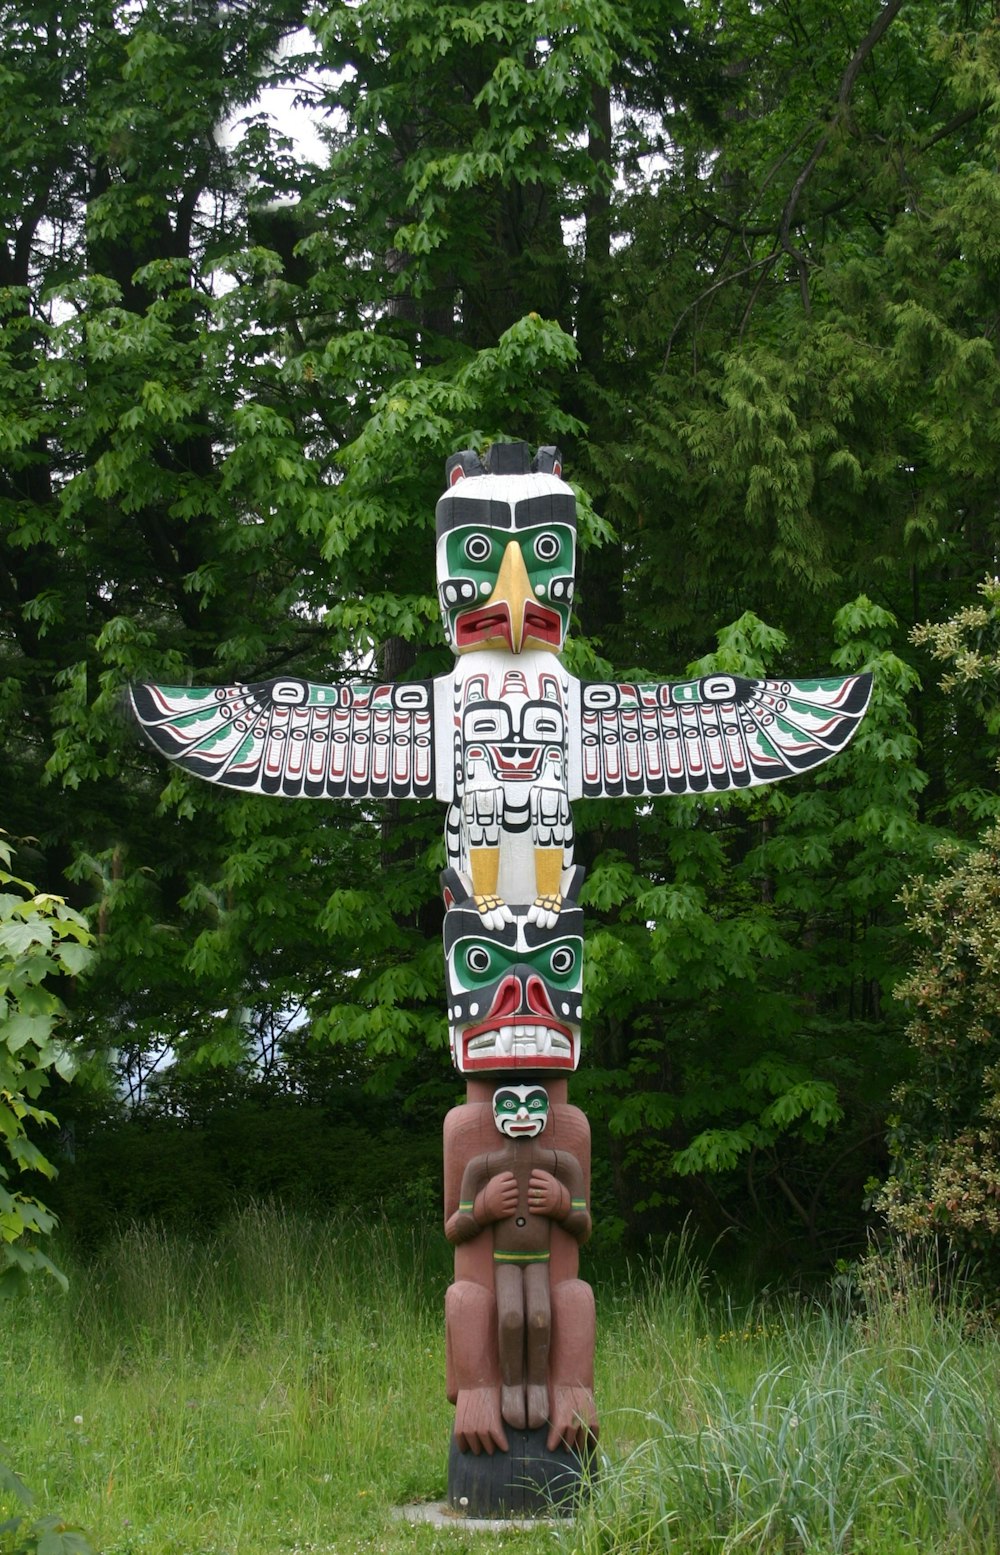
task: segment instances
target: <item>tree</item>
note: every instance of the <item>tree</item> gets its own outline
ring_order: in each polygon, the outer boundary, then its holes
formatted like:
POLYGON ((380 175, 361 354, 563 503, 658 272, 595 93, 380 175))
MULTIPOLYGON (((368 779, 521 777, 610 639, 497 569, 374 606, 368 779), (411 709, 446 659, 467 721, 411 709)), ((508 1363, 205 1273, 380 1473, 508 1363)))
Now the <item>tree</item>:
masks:
MULTIPOLYGON (((995 1261, 1000 1234, 1000 1140, 997 1125, 1000 1114, 1000 964, 998 960, 1000 830, 994 821, 970 849, 954 843, 940 847, 935 869, 910 881, 903 894, 910 933, 917 939, 910 969, 895 991, 911 1013, 906 1032, 912 1055, 912 1073, 896 1088, 892 1170, 879 1199, 891 1228, 908 1235, 943 1237, 953 1249, 974 1253, 984 1265, 995 1261)), ((986 728, 993 744, 1000 724, 998 614, 1000 583, 989 577, 979 588, 984 602, 965 606, 944 622, 922 624, 912 634, 946 670, 939 684, 957 707, 966 704, 986 728)))
MULTIPOLYGON (((916 689, 919 658, 905 637, 920 612, 960 602, 996 547, 996 292, 984 189, 996 150, 987 108, 996 85, 996 21, 985 7, 689 6, 687 23, 714 62, 716 91, 673 97, 668 109, 671 142, 659 173, 635 176, 617 203, 620 254, 609 301, 602 446, 588 457, 605 468, 595 496, 622 536, 624 588, 618 610, 601 603, 602 653, 614 663, 661 674, 704 650, 719 624, 750 610, 784 635, 768 644, 771 668, 825 664, 845 652, 829 630, 850 618, 843 603, 865 593, 868 648, 890 698, 916 689)), ((830 773, 828 793, 780 790, 780 814, 767 801, 689 824, 717 883, 708 920, 685 943, 711 945, 719 923, 740 922, 750 885, 781 954, 751 969, 755 1000, 708 962, 722 990, 709 1044, 698 1032, 680 1044, 661 989, 639 1015, 599 1014, 589 1036, 610 1055, 611 1121, 624 1132, 620 1171, 651 1155, 650 1186, 677 1191, 668 1169, 719 1166, 738 1149, 771 1184, 762 1210, 782 1234, 781 1199, 792 1223, 814 1229, 813 1190, 829 1195, 843 1146, 852 1146, 857 1197, 865 1174, 880 1171, 879 1109, 864 1106, 876 1075, 901 1077, 906 1063, 898 1013, 881 998, 906 963, 895 891, 929 862, 935 842, 996 809, 995 783, 981 731, 954 702, 924 689, 908 720, 897 702, 880 746, 862 744, 830 773), (773 1098, 757 1067, 765 1040, 755 1004, 817 1079, 832 1064, 845 1121, 826 1133, 834 1152, 772 1139, 759 1125, 793 1106, 793 1088, 773 1098), (644 1046, 650 1093, 620 1078, 630 1052, 634 1075, 644 1046), (731 1119, 720 1136, 707 1101, 731 1119), (758 1103, 726 1081, 758 1085, 758 1103), (855 789, 850 767, 874 758, 855 789)), ((596 845, 615 849, 619 901, 635 901, 645 862, 657 861, 667 881, 686 842, 664 814, 637 819, 625 807, 606 813, 596 845)), ((756 1185, 714 1175, 739 1217, 752 1212, 756 1185)), ((682 966, 672 988, 692 992, 695 1022, 713 1003, 682 966)), ((650 988, 649 967, 636 956, 616 986, 650 988)))
POLYGON ((15 1185, 20 1174, 39 1173, 51 1179, 55 1169, 31 1136, 37 1127, 57 1122, 53 1115, 37 1105, 39 1096, 56 1075, 68 1082, 77 1071, 78 1060, 73 1048, 55 1029, 67 1012, 51 984, 62 976, 75 977, 86 969, 91 957, 89 932, 82 918, 61 899, 42 894, 10 872, 11 850, 5 841, 0 843, 0 956, 0 1133, 11 1170, 0 1165, 0 1288, 7 1290, 35 1271, 45 1271, 65 1285, 65 1279, 35 1241, 52 1231, 55 1218, 37 1198, 15 1185))
POLYGON ((995 1259, 1000 1231, 1000 1087, 1000 979, 997 962, 1000 910, 1000 827, 988 827, 979 846, 967 854, 943 849, 938 878, 917 877, 906 892, 911 931, 919 938, 913 968, 896 990, 913 1012, 906 1032, 914 1054, 914 1074, 896 1089, 898 1115, 893 1129, 894 1165, 879 1201, 892 1229, 909 1235, 942 1237, 954 1248, 995 1259))
POLYGON ((224 1062, 246 1053, 251 1029, 296 1020, 318 1044, 365 1045, 372 1084, 447 1086, 435 891, 441 820, 434 812, 243 803, 163 772, 113 720, 122 680, 430 675, 447 664, 432 593, 431 516, 445 453, 499 435, 557 439, 584 486, 580 611, 571 646, 575 671, 673 677, 695 664, 749 672, 875 666, 881 689, 866 736, 820 783, 721 806, 581 806, 579 854, 590 865, 589 1087, 620 1209, 671 1194, 745 1226, 759 1212, 779 1241, 799 1227, 817 1246, 855 1218, 859 1182, 879 1165, 880 1098, 906 1065, 900 1009, 882 998, 906 961, 896 891, 952 832, 968 835, 996 810, 991 755, 976 719, 933 691, 912 701, 919 658, 906 633, 920 614, 948 615, 994 555, 997 505, 995 146, 996 18, 981 4, 653 5, 372 0, 323 12, 296 58, 275 51, 302 15, 286 4, 120 6, 80 2, 4 14, 3 80, 17 136, 0 171, 8 240, 1 293, 0 693, 7 826, 33 843, 29 872, 91 907, 103 950, 74 1029, 122 1053, 224 1062), (302 167, 253 105, 261 81, 299 78, 315 65, 329 126, 329 161, 302 167))

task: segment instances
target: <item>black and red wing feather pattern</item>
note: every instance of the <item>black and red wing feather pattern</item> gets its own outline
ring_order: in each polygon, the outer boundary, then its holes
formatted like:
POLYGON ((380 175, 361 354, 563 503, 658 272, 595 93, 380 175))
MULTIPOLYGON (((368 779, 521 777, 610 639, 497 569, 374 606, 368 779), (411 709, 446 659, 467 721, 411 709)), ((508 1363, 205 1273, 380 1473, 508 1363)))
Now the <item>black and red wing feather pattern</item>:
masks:
POLYGON ((130 706, 147 741, 159 752, 198 777, 247 792, 305 798, 430 797, 435 795, 432 682, 385 685, 354 683, 330 687, 287 677, 262 683, 204 688, 135 684, 129 687, 130 706))
POLYGON ((598 797, 721 792, 781 780, 820 765, 849 742, 867 708, 871 691, 870 674, 802 680, 756 680, 716 675, 687 683, 622 684, 591 682, 582 684, 579 765, 571 757, 570 768, 579 774, 570 797, 598 797))

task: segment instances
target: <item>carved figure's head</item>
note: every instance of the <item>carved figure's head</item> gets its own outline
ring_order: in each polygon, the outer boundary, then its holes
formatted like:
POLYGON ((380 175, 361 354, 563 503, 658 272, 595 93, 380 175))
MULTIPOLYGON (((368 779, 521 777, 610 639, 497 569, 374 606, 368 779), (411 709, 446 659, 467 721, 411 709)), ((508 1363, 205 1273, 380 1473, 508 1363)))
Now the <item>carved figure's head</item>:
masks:
POLYGON ((496 443, 483 460, 470 449, 453 455, 446 463, 447 489, 437 504, 437 584, 446 637, 456 654, 490 648, 516 653, 529 648, 560 652, 568 630, 574 590, 576 530, 575 501, 571 488, 561 479, 561 455, 556 447, 541 447, 533 461, 526 443, 496 443))
POLYGON ((579 1063, 583 967, 583 910, 564 904, 554 930, 527 922, 527 908, 513 909, 514 921, 495 931, 485 929, 476 907, 455 905, 445 913, 444 938, 450 1040, 453 1062, 460 1072, 535 1070, 574 1071, 579 1063))
POLYGON ((505 1085, 498 1087, 494 1093, 492 1106, 495 1124, 500 1133, 511 1139, 535 1137, 543 1132, 548 1119, 549 1099, 545 1088, 536 1084, 523 1085, 505 1085))

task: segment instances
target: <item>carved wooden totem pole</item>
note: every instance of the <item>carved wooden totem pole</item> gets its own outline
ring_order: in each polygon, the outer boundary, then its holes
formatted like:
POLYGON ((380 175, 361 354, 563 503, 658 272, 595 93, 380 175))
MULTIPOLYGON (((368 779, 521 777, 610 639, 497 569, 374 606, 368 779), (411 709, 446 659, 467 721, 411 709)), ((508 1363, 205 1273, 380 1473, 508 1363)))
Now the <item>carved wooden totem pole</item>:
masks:
POLYGON ((449 1500, 471 1514, 520 1513, 572 1500, 598 1435, 593 1386, 595 1318, 592 1291, 579 1277, 579 1248, 589 1235, 590 1132, 584 1114, 568 1102, 567 1077, 579 1064, 583 963, 583 914, 576 901, 583 871, 573 863, 572 800, 591 797, 716 793, 791 777, 823 762, 845 745, 867 709, 869 675, 789 681, 712 676, 681 683, 624 684, 577 681, 559 662, 573 604, 576 538, 575 503, 556 449, 498 443, 484 457, 465 450, 446 461, 446 489, 437 506, 437 583, 446 636, 456 656, 452 670, 428 682, 326 686, 291 677, 218 688, 132 686, 131 709, 154 748, 200 777, 249 792, 313 798, 434 797, 447 804, 444 938, 451 1058, 466 1081, 466 1096, 444 1123, 445 1232, 455 1249, 455 1276, 446 1301, 447 1387, 456 1410, 449 1468, 449 1500))

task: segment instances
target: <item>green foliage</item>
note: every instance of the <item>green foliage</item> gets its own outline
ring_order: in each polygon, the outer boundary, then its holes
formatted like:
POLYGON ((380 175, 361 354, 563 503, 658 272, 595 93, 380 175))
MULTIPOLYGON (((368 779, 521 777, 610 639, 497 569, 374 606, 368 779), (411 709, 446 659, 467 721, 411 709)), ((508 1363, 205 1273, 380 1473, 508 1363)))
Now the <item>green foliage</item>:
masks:
POLYGON ((49 1199, 76 1243, 89 1249, 107 1245, 123 1225, 150 1221, 179 1231, 196 1224, 206 1235, 253 1200, 318 1216, 356 1212, 402 1226, 417 1212, 437 1211, 440 1194, 440 1115, 450 1098, 442 1090, 437 1117, 411 1117, 399 1096, 372 1098, 363 1095, 359 1078, 344 1082, 342 1097, 328 1099, 327 1106, 252 1086, 231 1085, 227 1096, 209 1079, 163 1086, 136 1117, 83 1120, 75 1127, 75 1160, 64 1163, 49 1199))
MULTIPOLYGON (((0 1431, 18 1442, 20 1466, 40 1475, 106 1554, 228 1548, 263 1555, 278 1548, 381 1546, 390 1555, 462 1545, 462 1531, 415 1528, 398 1518, 399 1505, 443 1494, 450 1411, 442 1386, 444 1339, 439 1310, 449 1254, 437 1228, 418 1219, 403 1230, 357 1216, 320 1219, 256 1204, 200 1240, 186 1231, 131 1225, 74 1271, 69 1298, 38 1284, 0 1318, 0 1431), (34 1358, 22 1379, 17 1370, 24 1347, 34 1358)), ((693 1555, 710 1555, 724 1543, 777 1555, 793 1546, 822 1555, 858 1550, 885 1555, 918 1548, 936 1555, 974 1555, 994 1545, 1000 1523, 993 1428, 1000 1403, 993 1336, 973 1326, 973 1309, 940 1301, 940 1270, 932 1261, 865 1267, 841 1297, 741 1299, 709 1278, 683 1247, 672 1243, 664 1257, 598 1277, 601 1330, 596 1381, 602 1407, 601 1470, 575 1519, 511 1535, 524 1550, 651 1551, 679 1543, 693 1555)))
POLYGON ((913 968, 896 990, 913 1013, 906 1032, 914 1054, 914 1074, 897 1091, 898 1119, 893 1130, 894 1168, 880 1199, 893 1229, 912 1235, 941 1235, 954 1247, 995 1255, 1000 1239, 1000 866, 1000 827, 992 826, 973 851, 942 850, 943 872, 936 878, 916 877, 904 892, 911 930, 918 940, 913 968))
MULTIPOLYGON (((4 1555, 94 1555, 93 1547, 81 1529, 70 1526, 57 1514, 30 1518, 26 1512, 7 1519, 0 1524, 0 1548, 4 1555)), ((14 1492, 26 1505, 30 1505, 30 1498, 10 1471, 5 1471, 0 1476, 0 1489, 14 1492)))
MULTIPOLYGON (((993 1264, 1000 1244, 1000 979, 1000 872, 1000 828, 993 822, 971 850, 951 843, 940 847, 934 871, 917 875, 902 892, 910 931, 916 941, 910 969, 895 991, 911 1013, 906 1033, 912 1054, 913 1073, 895 1092, 896 1117, 892 1128, 893 1167, 879 1202, 894 1230, 917 1237, 943 1237, 947 1244, 993 1264)), ((998 727, 997 631, 1000 585, 989 577, 980 587, 983 604, 965 606, 944 622, 918 625, 911 635, 946 670, 940 683, 958 711, 968 707, 988 732, 993 749, 998 727)))
MULTIPOLYGON (((679 1178, 690 1178, 708 1224, 750 1225, 779 1246, 798 1235, 816 1248, 836 1245, 839 1210, 830 1186, 843 1179, 860 1198, 862 1149, 901 1069, 898 1021, 880 1008, 878 989, 895 978, 896 896, 911 871, 929 858, 934 832, 919 824, 918 805, 926 781, 905 700, 916 679, 914 669, 892 650, 895 620, 863 597, 836 613, 833 658, 844 670, 871 668, 877 680, 871 711, 852 746, 808 785, 792 783, 723 801, 646 808, 636 860, 598 851, 584 887, 583 899, 605 922, 589 936, 585 1015, 590 1053, 603 1068, 589 1074, 592 1111, 607 1120, 643 1209, 665 1208, 666 1191, 690 1204, 679 1178), (622 1026, 633 1033, 623 1054, 622 1026), (706 1214, 705 1189, 716 1202, 706 1214)), ((689 666, 688 673, 764 674, 785 647, 785 636, 749 614, 719 633, 719 650, 689 666)), ((585 843, 594 837, 584 813, 585 843)))
MULTIPOLYGON (((584 676, 875 670, 874 707, 858 740, 818 778, 716 804, 579 805, 579 857, 589 867, 586 1070, 575 1084, 594 1121, 610 1219, 639 1237, 696 1207, 710 1231, 737 1225, 765 1250, 806 1240, 827 1254, 860 1235, 862 1183, 885 1169, 881 1141, 890 1088, 910 1064, 900 1006, 886 998, 908 960, 899 891, 949 837, 967 841, 997 814, 994 734, 971 701, 918 680, 930 642, 907 642, 914 621, 963 609, 998 549, 997 18, 987 4, 722 4, 381 0, 319 10, 285 50, 304 15, 274 0, 46 10, 0 5, 0 95, 10 127, 0 177, 0 749, 10 830, 34 840, 24 871, 91 914, 101 953, 66 1028, 86 1051, 108 1052, 138 1096, 151 1069, 213 1076, 225 1096, 227 1065, 257 1063, 259 1034, 295 1029, 333 1073, 364 1042, 366 1086, 393 1095, 442 1085, 447 1074, 435 873, 441 862, 440 816, 419 806, 313 806, 225 795, 173 773, 134 745, 116 715, 122 682, 431 676, 447 666, 433 589, 433 514, 443 455, 502 435, 560 441, 580 494, 582 557, 567 663, 584 676), (256 102, 269 83, 307 95, 322 115, 323 152, 308 165, 256 102)), ((992 628, 968 619, 962 642, 988 658, 992 628)))
MULTIPOLYGON (((56 1030, 66 1011, 52 984, 63 976, 75 977, 85 970, 91 958, 91 936, 83 919, 60 898, 37 893, 31 885, 10 873, 11 848, 0 838, 0 1131, 5 1155, 15 1176, 32 1171, 51 1179, 55 1169, 32 1138, 33 1127, 56 1123, 53 1115, 35 1103, 56 1076, 67 1082, 75 1074, 78 1064, 71 1045, 56 1030)), ((43 1270, 65 1285, 64 1278, 34 1240, 51 1232, 56 1221, 44 1204, 11 1184, 11 1169, 0 1164, 0 1289, 9 1290, 34 1271, 43 1270)))

